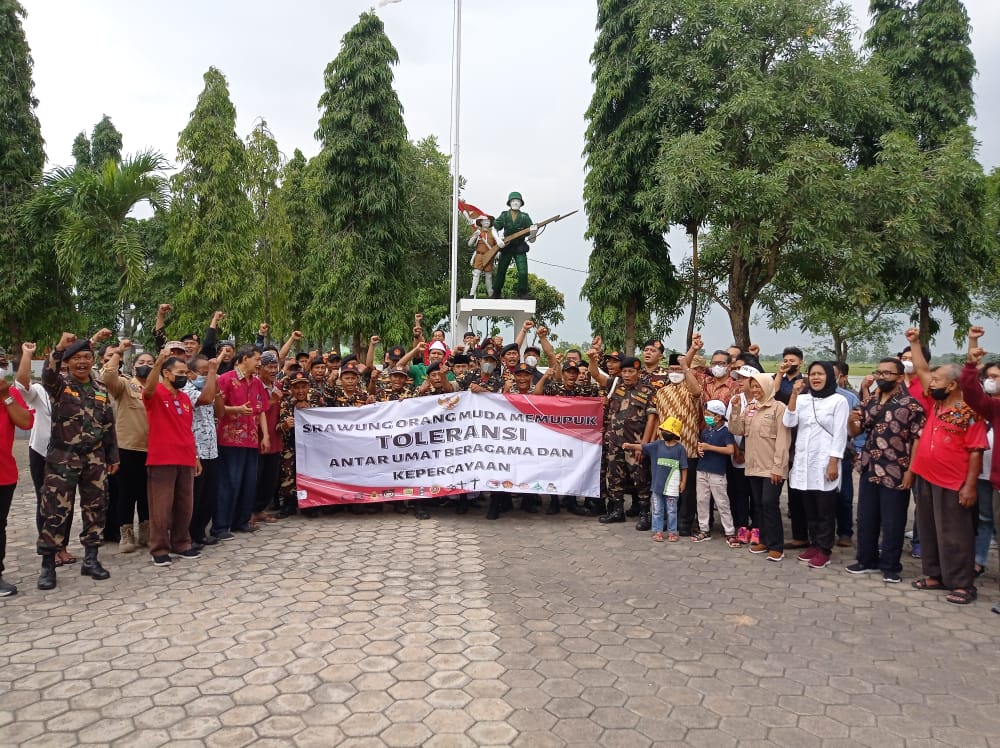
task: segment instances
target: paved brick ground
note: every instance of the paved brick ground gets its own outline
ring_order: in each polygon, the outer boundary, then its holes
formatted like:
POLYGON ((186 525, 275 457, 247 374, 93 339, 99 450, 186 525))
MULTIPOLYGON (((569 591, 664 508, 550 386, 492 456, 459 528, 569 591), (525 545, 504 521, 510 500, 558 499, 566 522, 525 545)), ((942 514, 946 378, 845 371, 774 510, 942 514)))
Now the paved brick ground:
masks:
MULTIPOLYGON (((816 572, 790 559, 775 565, 719 542, 655 544, 626 524, 608 528, 564 514, 554 517, 514 513, 495 523, 438 509, 427 522, 392 514, 288 520, 164 569, 152 567, 146 555, 101 551, 113 578, 101 583, 79 576, 78 565, 59 569, 59 587, 48 594, 37 591, 30 481, 24 474, 12 514, 6 578, 20 585, 20 595, 0 601, 0 745, 227 746, 628 746, 664 745, 895 746, 1000 746, 1000 619, 989 608, 999 596, 995 571, 983 578, 981 602, 964 608, 946 604, 941 596, 842 573, 849 554, 838 551, 835 566, 816 572)), ((916 561, 907 560, 906 577, 917 575, 916 561)))

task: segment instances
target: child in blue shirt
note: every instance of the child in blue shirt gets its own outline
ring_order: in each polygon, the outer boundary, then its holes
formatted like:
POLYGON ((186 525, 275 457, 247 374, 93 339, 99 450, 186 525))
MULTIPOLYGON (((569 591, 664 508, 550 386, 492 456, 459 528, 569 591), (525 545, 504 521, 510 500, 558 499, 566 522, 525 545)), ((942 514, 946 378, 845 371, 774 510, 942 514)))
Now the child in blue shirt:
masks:
POLYGON ((663 542, 664 516, 666 514, 667 539, 671 542, 676 542, 679 538, 677 531, 677 507, 678 499, 685 487, 688 467, 686 454, 678 439, 683 426, 679 418, 668 416, 660 426, 662 439, 648 444, 627 443, 622 446, 636 453, 636 458, 640 459, 643 454, 649 456, 651 463, 652 539, 657 542, 663 542))
POLYGON ((702 542, 710 539, 710 509, 713 498, 718 509, 729 547, 739 548, 727 490, 727 466, 734 451, 735 439, 725 424, 726 404, 719 400, 710 400, 705 404, 704 413, 705 428, 701 433, 698 445, 699 460, 697 467, 697 509, 700 531, 692 535, 692 542, 702 542))

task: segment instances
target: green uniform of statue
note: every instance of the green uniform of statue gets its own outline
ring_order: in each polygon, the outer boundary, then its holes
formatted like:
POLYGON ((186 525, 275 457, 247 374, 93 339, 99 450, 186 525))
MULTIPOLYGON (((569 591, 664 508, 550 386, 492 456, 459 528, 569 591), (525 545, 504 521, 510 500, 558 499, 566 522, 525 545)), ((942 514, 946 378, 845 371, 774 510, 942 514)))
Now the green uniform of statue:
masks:
POLYGON ((529 234, 502 245, 496 272, 496 281, 494 285, 493 298, 501 298, 507 271, 512 261, 516 264, 518 277, 517 292, 518 298, 528 298, 528 269, 527 262, 528 242, 534 242, 537 230, 528 214, 520 210, 524 202, 519 192, 510 192, 507 203, 509 210, 503 211, 494 223, 494 228, 498 233, 502 232, 505 238, 525 229, 531 229, 529 234))

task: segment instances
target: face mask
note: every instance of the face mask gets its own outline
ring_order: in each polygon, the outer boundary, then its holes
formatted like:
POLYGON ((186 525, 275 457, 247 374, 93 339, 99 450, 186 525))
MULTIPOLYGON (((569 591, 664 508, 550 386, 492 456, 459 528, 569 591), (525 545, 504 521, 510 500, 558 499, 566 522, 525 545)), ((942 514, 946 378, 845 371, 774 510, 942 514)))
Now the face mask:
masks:
POLYGON ((494 372, 495 368, 495 364, 493 363, 483 362, 481 365, 481 370, 484 374, 488 375, 494 372))
POLYGON ((668 380, 673 384, 679 384, 684 381, 685 377, 684 373, 678 372, 670 372, 668 375, 668 380))
POLYGON ((792 365, 794 366, 790 366, 787 372, 788 376, 793 376, 798 373, 800 367, 796 365, 792 365))
POLYGON ((148 365, 140 365, 135 367, 135 376, 141 379, 147 379, 152 370, 152 366, 148 365))
POLYGON ((534 356, 526 356, 524 362, 530 367, 535 367, 538 362, 538 358, 534 356))
POLYGON ((983 384, 983 389, 986 394, 991 395, 995 395, 998 390, 998 384, 996 380, 990 379, 986 379, 983 384))
POLYGON ((199 375, 192 382, 195 387, 199 390, 203 390, 206 382, 206 377, 199 375))
POLYGON ((727 367, 723 365, 715 365, 711 367, 710 371, 713 377, 719 378, 723 377, 726 373, 727 367))
POLYGON ((705 420, 706 425, 710 427, 715 425, 717 419, 713 416, 705 416, 704 420, 705 420))
POLYGON ((510 202, 510 208, 513 210, 520 210, 523 204, 521 200, 515 199, 510 202))
POLYGON ((929 393, 932 398, 937 401, 943 401, 948 398, 949 393, 949 389, 942 387, 935 388, 929 388, 929 393))
POLYGON ((895 380, 878 380, 876 384, 879 390, 884 393, 887 393, 893 390, 896 384, 895 380))
POLYGON ((178 376, 173 378, 172 383, 174 388, 179 390, 183 388, 187 383, 189 379, 185 376, 178 376))
POLYGON ((904 374, 912 374, 914 370, 914 366, 912 361, 908 360, 904 360, 902 363, 904 370, 904 374))

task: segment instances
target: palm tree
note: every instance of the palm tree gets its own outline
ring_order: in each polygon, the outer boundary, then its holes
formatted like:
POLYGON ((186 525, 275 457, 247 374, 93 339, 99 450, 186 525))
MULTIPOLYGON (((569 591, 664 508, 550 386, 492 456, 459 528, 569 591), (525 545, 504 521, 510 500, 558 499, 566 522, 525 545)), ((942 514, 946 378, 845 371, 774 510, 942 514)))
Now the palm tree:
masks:
POLYGON ((39 188, 26 207, 28 220, 51 236, 55 246, 60 273, 70 280, 78 278, 86 257, 98 257, 114 267, 118 275, 119 301, 126 312, 136 299, 146 272, 147 254, 135 221, 128 216, 140 203, 147 202, 155 209, 165 209, 168 198, 167 183, 162 173, 170 164, 159 152, 147 150, 118 161, 111 158, 98 168, 56 168, 44 174, 39 188))

